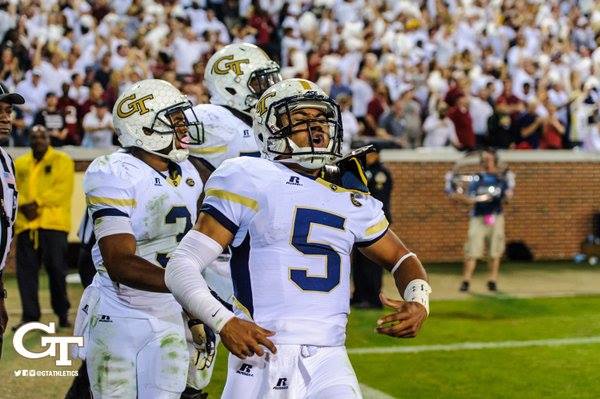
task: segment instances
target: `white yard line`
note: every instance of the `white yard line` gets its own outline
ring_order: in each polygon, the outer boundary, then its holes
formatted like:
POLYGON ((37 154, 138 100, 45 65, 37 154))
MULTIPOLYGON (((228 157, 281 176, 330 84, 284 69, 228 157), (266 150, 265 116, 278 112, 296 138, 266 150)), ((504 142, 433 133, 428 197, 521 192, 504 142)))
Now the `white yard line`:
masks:
POLYGON ((510 348, 517 348, 543 346, 558 346, 575 345, 600 344, 600 336, 594 336, 590 337, 563 338, 555 339, 532 340, 518 341, 477 342, 469 342, 449 344, 409 346, 369 347, 367 348, 350 348, 347 350, 350 355, 373 354, 406 353, 413 353, 437 351, 450 351, 473 350, 487 349, 510 348))
POLYGON ((383 392, 361 383, 360 386, 363 396, 364 399, 395 399, 395 397, 389 395, 383 392))

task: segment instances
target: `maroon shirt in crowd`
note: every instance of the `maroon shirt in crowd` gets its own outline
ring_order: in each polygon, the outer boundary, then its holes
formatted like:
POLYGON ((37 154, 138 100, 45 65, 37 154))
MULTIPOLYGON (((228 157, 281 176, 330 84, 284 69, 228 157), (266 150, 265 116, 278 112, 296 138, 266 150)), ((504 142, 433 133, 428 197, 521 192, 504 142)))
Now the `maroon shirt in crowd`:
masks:
POLYGON ((457 105, 457 106, 450 108, 448 112, 448 116, 454 124, 457 136, 459 141, 462 145, 463 149, 474 149, 476 141, 472 123, 472 119, 468 108, 464 108, 457 105))

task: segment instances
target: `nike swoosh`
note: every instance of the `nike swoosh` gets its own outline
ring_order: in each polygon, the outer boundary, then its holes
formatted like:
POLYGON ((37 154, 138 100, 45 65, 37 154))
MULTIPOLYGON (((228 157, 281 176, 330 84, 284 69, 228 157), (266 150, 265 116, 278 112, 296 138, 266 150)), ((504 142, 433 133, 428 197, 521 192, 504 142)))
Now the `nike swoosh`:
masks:
POLYGON ((214 313, 213 313, 211 317, 215 317, 215 315, 221 310, 219 309, 214 313))

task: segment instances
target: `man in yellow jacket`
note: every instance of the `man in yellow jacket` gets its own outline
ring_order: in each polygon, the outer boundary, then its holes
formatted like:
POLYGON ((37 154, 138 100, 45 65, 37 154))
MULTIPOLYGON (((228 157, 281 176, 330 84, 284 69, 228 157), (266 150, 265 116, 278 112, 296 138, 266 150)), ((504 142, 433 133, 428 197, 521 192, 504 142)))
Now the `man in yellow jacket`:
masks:
POLYGON ((15 164, 17 185, 19 189, 19 210, 16 221, 17 251, 16 257, 17 269, 17 277, 22 304, 22 323, 40 320, 40 309, 38 297, 38 276, 41 262, 45 265, 48 274, 51 297, 51 303, 54 313, 58 316, 60 327, 69 327, 68 312, 70 306, 67 295, 65 278, 67 270, 66 258, 67 246, 67 236, 70 229, 70 214, 74 175, 74 163, 68 154, 56 150, 50 146, 49 134, 44 126, 38 125, 32 128, 30 135, 30 151, 16 159, 15 164))

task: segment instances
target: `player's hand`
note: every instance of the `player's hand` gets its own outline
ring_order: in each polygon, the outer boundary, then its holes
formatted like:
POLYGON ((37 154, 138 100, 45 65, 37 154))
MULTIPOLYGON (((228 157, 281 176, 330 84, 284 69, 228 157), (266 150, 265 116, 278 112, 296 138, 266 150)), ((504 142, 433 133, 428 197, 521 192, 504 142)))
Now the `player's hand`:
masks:
POLYGON ((380 318, 377 322, 378 326, 376 330, 378 333, 401 338, 411 338, 415 337, 421 326, 427 317, 427 312, 425 307, 419 303, 415 302, 408 302, 400 300, 389 299, 380 293, 380 299, 383 304, 394 309, 395 312, 380 318))
POLYGON ((0 337, 3 336, 4 332, 5 332, 8 321, 8 316, 5 305, 4 299, 0 299, 0 337))
POLYGON ((241 359, 255 355, 262 356, 264 351, 261 345, 267 348, 274 354, 276 353, 276 348, 274 344, 268 337, 272 336, 276 333, 265 329, 252 322, 250 322, 234 317, 229 320, 221 330, 220 335, 222 341, 226 348, 233 354, 241 359))

